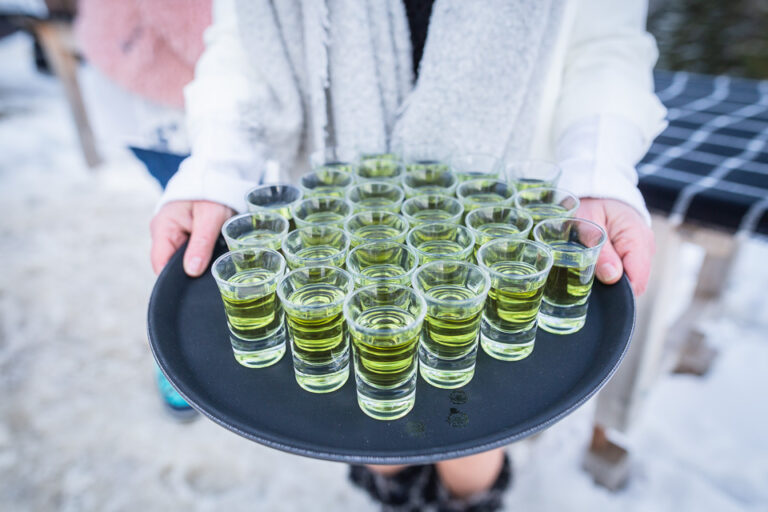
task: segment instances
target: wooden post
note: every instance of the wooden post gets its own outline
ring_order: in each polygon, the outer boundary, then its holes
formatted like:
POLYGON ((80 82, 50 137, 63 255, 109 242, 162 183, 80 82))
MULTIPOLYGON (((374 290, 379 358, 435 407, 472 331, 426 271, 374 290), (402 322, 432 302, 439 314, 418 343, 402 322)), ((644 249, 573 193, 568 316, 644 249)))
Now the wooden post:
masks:
POLYGON ((32 24, 32 28, 39 40, 48 61, 62 84, 73 115, 82 151, 87 165, 92 168, 97 166, 103 161, 97 152, 94 136, 87 115, 77 78, 77 61, 72 42, 71 28, 66 22, 43 20, 35 20, 32 24))

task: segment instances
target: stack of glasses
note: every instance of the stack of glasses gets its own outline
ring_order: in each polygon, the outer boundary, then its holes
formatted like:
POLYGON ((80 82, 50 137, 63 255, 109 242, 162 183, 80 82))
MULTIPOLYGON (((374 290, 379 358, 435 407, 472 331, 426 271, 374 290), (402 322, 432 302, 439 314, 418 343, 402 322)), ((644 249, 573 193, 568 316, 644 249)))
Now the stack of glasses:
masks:
POLYGON ((221 228, 230 251, 214 261, 212 269, 224 303, 235 360, 254 369, 274 364, 283 357, 289 339, 297 384, 314 394, 334 391, 344 385, 350 374, 350 336, 359 407, 370 417, 389 420, 405 416, 415 404, 417 369, 427 383, 442 388, 458 388, 473 379, 478 345, 493 359, 516 362, 532 354, 538 326, 554 334, 573 334, 584 326, 597 257, 607 233, 595 223, 574 217, 580 200, 557 186, 560 170, 554 163, 531 161, 504 164, 490 155, 448 155, 433 147, 416 147, 396 152, 362 153, 333 148, 312 158, 314 170, 301 178, 300 186, 284 184, 258 186, 246 194, 250 212, 232 217, 221 228))

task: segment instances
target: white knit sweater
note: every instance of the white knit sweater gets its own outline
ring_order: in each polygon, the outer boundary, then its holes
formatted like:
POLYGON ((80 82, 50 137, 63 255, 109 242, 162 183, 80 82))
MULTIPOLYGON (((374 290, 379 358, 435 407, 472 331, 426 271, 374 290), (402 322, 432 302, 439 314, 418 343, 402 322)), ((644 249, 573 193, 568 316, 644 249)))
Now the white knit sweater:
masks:
POLYGON ((292 180, 307 169, 306 154, 324 145, 329 110, 337 143, 347 144, 384 137, 412 141, 441 141, 464 151, 489 151, 512 159, 539 158, 558 160, 563 168, 562 186, 581 196, 615 198, 629 203, 648 218, 634 167, 664 125, 665 110, 654 94, 651 71, 657 56, 654 39, 644 31, 646 1, 637 0, 518 1, 495 1, 436 0, 416 88, 412 88, 407 20, 400 0, 246 0, 215 0, 213 25, 206 31, 206 50, 197 65, 194 81, 185 89, 191 153, 169 184, 160 203, 184 199, 205 199, 226 204, 241 212, 244 208, 243 193, 258 181, 292 180), (330 78, 332 106, 326 110, 324 87, 330 78), (369 31, 370 45, 359 45, 361 27, 369 31), (519 17, 521 5, 528 5, 531 12, 519 17), (529 39, 534 42, 522 49, 520 41, 529 39), (524 81, 517 73, 529 73, 524 81))

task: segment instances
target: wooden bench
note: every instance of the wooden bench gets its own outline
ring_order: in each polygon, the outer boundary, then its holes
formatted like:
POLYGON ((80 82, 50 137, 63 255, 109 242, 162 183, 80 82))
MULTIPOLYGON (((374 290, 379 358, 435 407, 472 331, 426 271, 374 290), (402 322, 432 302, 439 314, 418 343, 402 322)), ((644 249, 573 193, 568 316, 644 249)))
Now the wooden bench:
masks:
POLYGON ((652 213, 657 246, 651 279, 646 294, 639 299, 635 334, 627 356, 615 376, 598 395, 592 441, 583 465, 601 485, 614 489, 624 486, 629 476, 629 451, 620 440, 641 412, 645 396, 658 376, 670 371, 704 374, 716 353, 708 346, 700 326, 703 315, 713 312, 727 279, 740 242, 749 236, 768 236, 768 82, 676 72, 656 71, 655 78, 657 93, 669 110, 669 126, 657 139, 638 168, 641 190, 652 213), (669 318, 671 291, 677 285, 681 266, 680 249, 685 241, 702 246, 705 254, 691 302, 683 314, 673 323, 669 318))

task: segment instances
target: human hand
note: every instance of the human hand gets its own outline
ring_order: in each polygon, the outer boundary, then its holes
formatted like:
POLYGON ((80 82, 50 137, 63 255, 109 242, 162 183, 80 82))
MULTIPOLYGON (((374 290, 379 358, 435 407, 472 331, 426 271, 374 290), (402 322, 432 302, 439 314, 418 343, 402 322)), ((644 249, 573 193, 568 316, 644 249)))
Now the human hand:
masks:
POLYGON ((155 273, 159 273, 179 247, 189 238, 189 243, 184 254, 183 265, 185 272, 191 277, 197 277, 201 275, 210 261, 214 246, 224 222, 235 213, 231 208, 218 203, 207 201, 173 201, 166 204, 159 210, 150 223, 150 229, 152 241, 151 254, 151 262, 155 273))
POLYGON ((639 213, 632 207, 622 201, 606 199, 583 198, 576 216, 596 222, 606 229, 608 238, 600 253, 596 268, 596 277, 605 284, 613 284, 621 278, 623 271, 627 274, 635 294, 639 296, 645 291, 649 278, 652 256, 655 251, 655 246, 653 233, 639 213))

